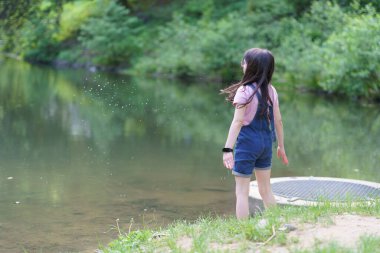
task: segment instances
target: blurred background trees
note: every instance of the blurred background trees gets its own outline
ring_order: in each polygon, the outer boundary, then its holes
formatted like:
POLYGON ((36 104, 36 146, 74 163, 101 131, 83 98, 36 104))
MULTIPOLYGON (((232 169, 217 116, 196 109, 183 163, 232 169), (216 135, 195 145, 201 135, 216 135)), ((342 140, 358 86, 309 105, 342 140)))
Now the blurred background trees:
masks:
POLYGON ((1 1, 0 6, 0 47, 3 52, 20 56, 28 61, 79 67, 95 66, 101 69, 114 70, 131 74, 156 75, 175 77, 201 77, 213 80, 231 81, 239 79, 241 72, 239 64, 244 51, 252 47, 262 47, 270 49, 275 55, 277 66, 275 80, 294 86, 368 100, 376 100, 380 98, 380 2, 376 0, 343 0, 329 1, 297 0, 186 0, 79 0, 75 1, 63 0, 59 1, 45 0, 19 0, 15 1, 1 1))

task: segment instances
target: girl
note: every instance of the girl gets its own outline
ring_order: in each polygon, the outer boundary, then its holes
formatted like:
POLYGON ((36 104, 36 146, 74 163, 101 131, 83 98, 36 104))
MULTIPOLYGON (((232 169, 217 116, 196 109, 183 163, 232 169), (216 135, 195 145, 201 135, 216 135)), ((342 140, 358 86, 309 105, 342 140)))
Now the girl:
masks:
POLYGON ((238 219, 247 218, 249 215, 249 210, 248 201, 250 178, 254 170, 258 186, 265 208, 277 205, 271 190, 270 180, 272 151, 272 142, 278 139, 277 155, 286 166, 289 162, 285 153, 283 134, 283 129, 277 93, 275 89, 270 83, 274 69, 274 58, 270 50, 253 48, 246 51, 242 60, 241 65, 244 74, 241 81, 222 90, 221 93, 227 94, 227 100, 233 103, 235 110, 233 120, 230 127, 226 143, 223 149, 223 160, 224 166, 228 169, 232 169, 232 173, 235 177, 236 187, 236 215, 238 219), (236 142, 235 150, 232 149, 236 142))

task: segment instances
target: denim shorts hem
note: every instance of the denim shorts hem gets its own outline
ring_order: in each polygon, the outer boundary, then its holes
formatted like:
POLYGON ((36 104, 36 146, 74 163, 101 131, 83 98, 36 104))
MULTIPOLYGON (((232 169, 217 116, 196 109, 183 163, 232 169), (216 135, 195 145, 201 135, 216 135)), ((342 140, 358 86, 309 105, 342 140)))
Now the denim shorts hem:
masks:
POLYGON ((253 175, 251 174, 246 174, 240 173, 236 171, 232 170, 232 174, 236 176, 249 178, 253 175))
POLYGON ((271 166, 267 166, 269 167, 262 167, 264 168, 256 167, 253 169, 257 170, 270 170, 271 168, 271 166))

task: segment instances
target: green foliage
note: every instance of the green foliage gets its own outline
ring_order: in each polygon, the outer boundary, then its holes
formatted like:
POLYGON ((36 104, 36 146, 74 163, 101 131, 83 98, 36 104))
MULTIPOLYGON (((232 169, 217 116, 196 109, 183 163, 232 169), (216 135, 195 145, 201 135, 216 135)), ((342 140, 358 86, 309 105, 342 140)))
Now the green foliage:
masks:
POLYGON ((120 252, 132 252, 143 251, 143 245, 147 243, 150 239, 152 235, 151 231, 147 230, 137 230, 131 232, 125 236, 120 236, 120 240, 115 240, 109 244, 109 247, 113 249, 109 251, 107 249, 105 252, 113 253, 120 252))
POLYGON ((253 41, 251 37, 253 29, 246 25, 246 18, 242 18, 236 13, 232 13, 224 18, 214 23, 209 23, 202 20, 195 24, 186 21, 182 15, 176 15, 173 20, 165 27, 160 30, 156 40, 152 41, 151 47, 149 53, 149 57, 141 58, 135 67, 139 71, 150 73, 151 72, 158 74, 167 74, 177 76, 186 76, 205 75, 209 77, 225 77, 236 76, 237 71, 241 71, 238 66, 243 52, 253 41), (237 31, 234 27, 245 27, 244 31, 237 31))
POLYGON ((59 31, 56 36, 57 40, 60 41, 66 40, 76 35, 76 34, 80 29, 81 25, 91 16, 92 16, 104 5, 104 1, 94 0, 89 1, 79 1, 71 2, 64 4, 62 12, 60 16, 60 24, 59 31))
MULTIPOLYGON (((243 13, 236 11, 230 13, 217 20, 209 21, 213 14, 203 15, 201 19, 196 21, 187 18, 183 15, 179 14, 174 15, 173 20, 164 27, 160 27, 157 37, 146 50, 149 57, 141 57, 134 67, 137 72, 171 75, 179 77, 188 76, 207 76, 208 78, 237 79, 241 74, 241 70, 239 64, 244 51, 253 45, 257 47, 273 47, 279 44, 281 36, 281 31, 285 29, 288 24, 287 22, 281 23, 281 20, 285 19, 290 10, 281 5, 278 6, 274 4, 275 0, 269 2, 276 7, 273 13, 267 13, 259 14, 245 10, 243 13), (260 23, 266 28, 260 29, 255 25, 260 23)), ((270 4, 261 4, 254 7, 258 10, 267 10, 271 8, 270 4)))
POLYGON ((363 9, 355 5, 350 12, 346 12, 336 4, 328 2, 315 2, 311 8, 310 12, 305 14, 300 21, 292 20, 293 32, 284 41, 278 50, 280 67, 294 83, 314 89, 326 91, 330 93, 337 93, 353 97, 363 97, 367 99, 375 99, 379 97, 380 65, 380 48, 379 42, 380 27, 379 16, 373 8, 368 7, 363 9))
POLYGON ((379 0, 337 0, 335 1, 340 5, 344 7, 350 7, 353 5, 357 5, 361 7, 365 7, 365 6, 369 5, 374 8, 378 11, 380 10, 379 0))
POLYGON ((17 44, 17 38, 16 34, 18 30, 22 27, 25 21, 29 19, 27 17, 35 15, 35 12, 38 6, 38 1, 33 2, 28 0, 20 0, 15 4, 11 1, 0 1, 0 45, 1 51, 10 52, 14 49, 17 44))
POLYGON ((290 33, 289 29, 291 28, 290 23, 290 18, 295 9, 291 5, 287 5, 285 1, 271 0, 264 1, 250 0, 248 3, 248 20, 246 21, 246 25, 256 28, 252 36, 255 38, 256 42, 255 44, 251 44, 250 47, 263 47, 272 50, 277 47, 281 44, 283 39, 286 35, 290 33), (261 43, 257 43, 258 40, 261 43))
POLYGON ((300 19, 299 23, 305 25, 300 29, 302 29, 303 35, 309 37, 315 44, 319 44, 324 41, 335 31, 340 30, 345 24, 347 19, 347 15, 339 5, 329 2, 321 2, 315 1, 311 7, 310 12, 306 12, 304 16, 300 19))
POLYGON ((323 90, 346 94, 353 97, 363 97, 367 98, 380 97, 379 91, 380 87, 380 15, 373 13, 363 15, 353 16, 348 20, 347 24, 343 29, 332 34, 328 39, 316 53, 320 52, 322 60, 320 66, 321 66, 320 85, 323 90))
MULTIPOLYGON (((292 6, 294 7, 296 16, 299 17, 309 10, 313 3, 318 2, 314 0, 286 0, 287 4, 292 6)), ((378 0, 334 0, 333 2, 340 6, 344 8, 349 9, 352 4, 357 4, 362 7, 363 7, 370 4, 379 11, 380 10, 380 6, 378 2, 378 0)), ((325 0, 323 1, 318 1, 321 2, 328 2, 325 0)))
POLYGON ((338 5, 327 2, 314 2, 309 12, 305 13, 299 20, 293 19, 289 21, 289 34, 284 37, 279 48, 275 50, 277 57, 278 67, 293 84, 305 86, 311 89, 319 89, 320 69, 320 54, 311 52, 317 52, 322 44, 334 31, 334 29, 341 29, 344 25, 347 18, 346 15, 338 5))
POLYGON ((109 65, 113 66, 131 61, 131 59, 138 51, 139 47, 138 34, 139 30, 138 25, 138 18, 131 16, 129 10, 120 5, 115 2, 111 1, 108 7, 98 16, 90 18, 82 27, 82 32, 79 39, 85 48, 89 50, 90 57, 93 58, 94 63, 101 65, 109 65))
POLYGON ((17 37, 19 38, 19 42, 15 46, 14 51, 19 52, 27 60, 47 63, 52 61, 57 55, 59 51, 59 46, 57 42, 54 38, 55 33, 57 28, 57 22, 56 22, 58 14, 54 9, 49 8, 49 6, 45 6, 43 1, 40 7, 43 11, 34 16, 29 17, 29 19, 25 21, 21 29, 17 31, 17 37))
POLYGON ((65 49, 61 49, 61 50, 56 58, 57 62, 61 64, 71 64, 75 65, 76 64, 81 65, 85 65, 88 63, 86 58, 84 57, 83 56, 83 50, 80 46, 76 45, 65 49))
POLYGON ((379 237, 371 236, 364 236, 360 238, 360 243, 358 248, 360 252, 369 252, 367 253, 374 252, 380 252, 380 239, 379 237))
POLYGON ((211 26, 207 31, 205 31, 200 42, 201 50, 200 50, 204 58, 203 66, 211 73, 223 79, 227 79, 241 75, 240 62, 244 52, 251 45, 258 44, 259 40, 253 36, 257 30, 254 27, 248 26, 248 17, 242 17, 237 13, 231 13, 211 26), (234 29, 237 27, 241 27, 241 29, 234 29))
POLYGON ((22 1, 21 6, 26 10, 23 14, 20 8, 2 2, 0 12, 7 18, 0 22, 2 29, 0 46, 3 51, 16 53, 29 60, 44 62, 58 61, 70 63, 74 65, 94 65, 122 69, 127 73, 134 73, 175 77, 192 77, 199 76, 227 81, 236 80, 242 76, 239 62, 245 50, 252 47, 264 47, 273 51, 276 59, 275 81, 281 79, 292 85, 369 100, 379 99, 379 25, 379 6, 377 0, 337 0, 333 1, 299 0, 290 1, 274 0, 261 1, 257 0, 210 0, 172 1, 98 0, 60 1, 38 0, 34 6, 22 1))
POLYGON ((201 39, 202 31, 195 26, 187 22, 185 22, 182 15, 176 15, 171 23, 166 26, 161 28, 157 37, 151 41, 147 57, 140 58, 136 65, 137 70, 149 73, 160 73, 171 74, 177 76, 183 76, 190 75, 194 73, 201 73, 205 71, 203 64, 202 54, 199 50, 198 44, 201 39))

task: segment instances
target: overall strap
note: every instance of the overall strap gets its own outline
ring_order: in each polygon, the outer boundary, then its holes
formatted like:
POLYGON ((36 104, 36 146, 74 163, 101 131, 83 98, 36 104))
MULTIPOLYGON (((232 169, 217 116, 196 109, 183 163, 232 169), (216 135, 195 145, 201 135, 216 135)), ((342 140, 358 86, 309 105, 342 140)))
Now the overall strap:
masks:
MULTIPOLYGON (((267 101, 262 101, 262 96, 260 92, 259 91, 261 90, 257 90, 256 95, 258 99, 258 103, 260 106, 263 105, 267 108, 271 106, 267 101)), ((251 85, 253 86, 253 89, 257 88, 256 87, 255 85, 251 85)))
MULTIPOLYGON (((272 131, 272 128, 269 113, 269 106, 267 101, 263 101, 261 93, 257 90, 255 95, 257 96, 258 101, 258 105, 256 115, 257 113, 261 114, 261 110, 263 106, 265 111, 266 109, 266 113, 265 117, 267 121, 269 129, 272 131)), ((256 85, 251 84, 255 90, 256 86, 256 85)))
MULTIPOLYGON (((257 90, 255 95, 257 96, 259 104, 260 104, 261 99, 262 97, 259 91, 261 91, 259 89, 257 90)), ((256 89, 256 85, 255 85, 252 83, 248 84, 253 87, 252 88, 254 91, 256 89)))
MULTIPOLYGON (((272 123, 270 119, 270 107, 274 108, 271 106, 267 104, 269 103, 265 101, 263 104, 262 97, 262 96, 258 89, 255 95, 256 95, 258 100, 258 104, 257 111, 255 117, 259 114, 262 106, 265 106, 267 111, 266 115, 266 119, 268 123, 268 127, 271 133, 273 142, 277 141, 276 140, 276 136, 274 126, 272 126, 272 123)), ((256 89, 256 85, 255 85, 252 83, 248 85, 251 85, 253 89, 254 90, 256 89)))
POLYGON ((260 103, 262 99, 262 94, 261 96, 260 90, 257 90, 256 95, 258 99, 260 105, 262 103, 260 103))
MULTIPOLYGON (((265 105, 265 102, 262 101, 262 96, 260 92, 261 90, 259 89, 257 90, 255 95, 257 96, 258 102, 258 108, 262 106, 267 107, 266 103, 265 105)), ((256 89, 256 85, 253 85, 252 83, 253 88, 256 89)))

